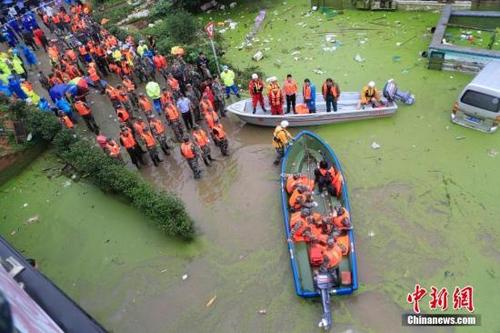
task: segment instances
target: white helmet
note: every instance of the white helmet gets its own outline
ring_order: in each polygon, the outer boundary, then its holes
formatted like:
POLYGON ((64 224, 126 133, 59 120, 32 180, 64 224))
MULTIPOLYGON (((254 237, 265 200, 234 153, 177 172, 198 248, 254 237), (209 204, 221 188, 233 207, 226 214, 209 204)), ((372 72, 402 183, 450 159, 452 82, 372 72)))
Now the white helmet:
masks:
POLYGON ((280 126, 283 128, 287 128, 289 126, 289 122, 287 120, 283 120, 282 122, 281 120, 280 126))
POLYGON ((255 73, 254 72, 251 76, 251 78, 255 80, 256 79, 258 79, 258 75, 255 73))
POLYGON ((368 85, 370 88, 374 88, 375 86, 375 82, 374 81, 370 81, 368 84, 368 85))

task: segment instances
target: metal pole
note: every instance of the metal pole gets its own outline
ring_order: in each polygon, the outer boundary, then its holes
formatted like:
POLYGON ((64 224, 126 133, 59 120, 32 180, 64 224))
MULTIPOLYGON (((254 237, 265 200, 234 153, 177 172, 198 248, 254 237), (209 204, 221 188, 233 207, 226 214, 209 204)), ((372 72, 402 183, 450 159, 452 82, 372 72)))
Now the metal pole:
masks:
POLYGON ((218 59, 216 52, 215 46, 213 40, 214 39, 210 39, 211 45, 215 60, 217 68, 217 70, 219 75, 219 77, 221 73, 219 64, 218 59))

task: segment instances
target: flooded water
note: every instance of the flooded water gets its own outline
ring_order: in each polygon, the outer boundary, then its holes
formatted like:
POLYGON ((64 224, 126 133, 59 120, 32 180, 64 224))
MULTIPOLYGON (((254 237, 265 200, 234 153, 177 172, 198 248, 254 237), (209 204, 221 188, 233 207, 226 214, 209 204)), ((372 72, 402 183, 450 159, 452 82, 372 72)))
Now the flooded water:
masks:
MULTIPOLYGON (((471 77, 457 73, 428 71, 418 54, 431 40, 425 29, 438 21, 438 13, 377 13, 348 11, 319 27, 305 30, 297 28, 296 23, 319 25, 320 14, 304 17, 300 14, 305 8, 297 1, 289 1, 287 6, 277 5, 268 11, 270 23, 257 35, 260 39, 273 38, 280 44, 267 43, 271 49, 259 64, 267 74, 282 77, 291 71, 299 80, 309 76, 318 88, 325 75, 337 77, 343 91, 356 91, 369 80, 375 79, 380 87, 389 76, 395 78, 403 90, 411 89, 418 99, 414 106, 401 108, 393 118, 310 128, 329 141, 342 163, 350 191, 353 222, 355 226, 359 267, 360 289, 354 296, 333 297, 334 332, 422 332, 401 326, 401 314, 411 311, 405 296, 419 283, 426 288, 474 285, 476 313, 482 315, 482 325, 473 332, 498 332, 500 324, 497 314, 500 303, 494 296, 499 283, 500 262, 498 218, 500 211, 496 201, 500 181, 495 172, 499 166, 500 136, 484 134, 452 125, 449 121, 449 113, 455 98, 471 77), (315 30, 338 31, 375 19, 391 26, 382 30, 344 30, 335 37, 343 43, 334 53, 322 51, 324 35, 314 34, 315 30), (295 61, 288 51, 301 45, 301 57, 314 57, 313 61, 295 61), (362 64, 352 60, 357 53, 366 59, 362 64), (312 71, 320 66, 327 74, 317 75, 312 71), (382 146, 377 151, 370 147, 374 141, 382 146)), ((185 202, 196 223, 199 236, 195 242, 188 244, 164 237, 136 211, 83 182, 75 183, 63 177, 49 179, 43 170, 58 164, 46 154, 28 170, 0 188, 1 233, 27 255, 39 259, 42 270, 107 328, 121 332, 315 332, 321 309, 321 303, 298 298, 294 291, 279 202, 279 170, 271 164, 275 155, 271 147, 272 130, 245 125, 232 117, 223 121, 230 138, 231 157, 224 157, 213 148, 214 165, 204 169, 202 180, 194 182, 191 172, 177 151, 157 168, 150 166, 140 171, 142 175, 159 188, 177 193, 185 202), (37 213, 41 221, 31 226, 23 223, 37 213), (216 295, 211 307, 206 305, 216 295)), ((227 15, 239 22, 237 29, 227 32, 229 60, 244 67, 255 50, 236 50, 255 15, 243 7, 227 15)), ((113 120, 110 103, 96 95, 97 120, 107 135, 116 135, 118 128, 113 120)), ((427 332, 450 331, 433 328, 427 332)), ((457 333, 472 331, 456 328, 457 333)))

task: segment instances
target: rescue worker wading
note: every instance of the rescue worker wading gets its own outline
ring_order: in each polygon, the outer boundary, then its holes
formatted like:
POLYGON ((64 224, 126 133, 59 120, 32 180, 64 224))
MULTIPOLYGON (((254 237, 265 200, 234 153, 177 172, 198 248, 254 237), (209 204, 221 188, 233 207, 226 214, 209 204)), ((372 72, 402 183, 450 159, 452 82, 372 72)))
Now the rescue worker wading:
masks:
POLYGON ((286 129, 289 125, 288 121, 284 120, 275 128, 273 135, 273 143, 272 141, 273 146, 276 150, 277 154, 277 158, 274 162, 274 165, 278 165, 283 157, 286 149, 288 145, 291 145, 292 137, 290 133, 286 129))
POLYGON ((139 169, 140 168, 140 164, 145 165, 145 163, 143 159, 141 150, 134 137, 130 128, 124 125, 121 125, 120 140, 121 145, 126 149, 131 159, 133 164, 139 169))
POLYGON ((215 145, 219 147, 221 151, 222 155, 227 156, 229 155, 228 150, 228 141, 223 126, 220 122, 219 120, 216 120, 214 125, 212 128, 212 133, 215 143, 215 145))
POLYGON ((162 150, 166 155, 170 155, 168 140, 166 133, 165 127, 160 119, 156 118, 155 117, 155 116, 151 114, 148 117, 150 127, 153 134, 156 139, 160 144, 160 146, 162 150))
POLYGON ((196 143, 200 149, 202 153, 202 158, 206 166, 210 166, 212 160, 213 162, 214 160, 211 156, 211 151, 209 145, 209 139, 206 133, 203 129, 201 129, 199 125, 194 125, 192 134, 194 141, 194 143, 196 143))
POLYGON ((160 162, 164 161, 160 159, 158 153, 156 146, 156 142, 150 130, 146 128, 142 131, 141 137, 146 147, 155 166, 158 166, 160 162))
POLYGON ((199 167, 198 160, 198 153, 196 149, 196 146, 190 141, 189 136, 185 135, 183 138, 183 142, 180 147, 180 150, 182 155, 186 160, 191 169, 192 169, 194 176, 195 179, 199 179, 201 176, 201 171, 199 167))
POLYGON ((79 114, 84 120, 89 130, 97 134, 99 130, 99 128, 92 114, 92 112, 90 108, 85 102, 81 101, 77 101, 74 103, 74 107, 79 114))

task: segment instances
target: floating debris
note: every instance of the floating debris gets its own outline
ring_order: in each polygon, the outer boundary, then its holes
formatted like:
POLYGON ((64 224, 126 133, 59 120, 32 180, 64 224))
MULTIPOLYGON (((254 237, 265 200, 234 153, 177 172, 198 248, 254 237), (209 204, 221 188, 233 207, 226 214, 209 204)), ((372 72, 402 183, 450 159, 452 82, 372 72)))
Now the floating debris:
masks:
POLYGON ((214 296, 207 302, 206 307, 210 307, 215 301, 217 297, 216 295, 214 296))
POLYGON ((465 136, 458 136, 454 138, 457 140, 462 140, 466 138, 465 136))
POLYGON ((315 69, 314 68, 313 72, 319 75, 324 75, 322 74, 326 73, 319 68, 315 69))
POLYGON ((381 145, 375 142, 372 142, 371 147, 373 149, 377 149, 381 148, 381 145))
POLYGON ((28 219, 25 223, 26 224, 33 224, 39 222, 39 215, 36 215, 28 219))
POLYGON ((260 61, 264 56, 263 52, 261 51, 259 51, 251 58, 255 61, 260 61))
POLYGON ((183 281, 187 279, 188 277, 187 273, 186 275, 185 273, 182 277, 182 279, 183 281))
POLYGON ((400 56, 396 55, 392 57, 392 61, 395 62, 400 62, 401 58, 400 56))
POLYGON ((28 203, 24 203, 23 208, 24 208, 28 207, 28 203))
POLYGON ((354 57, 354 59, 355 61, 360 63, 365 61, 365 59, 361 57, 361 55, 360 54, 356 54, 354 57))
POLYGON ((258 312, 258 314, 262 315, 266 315, 267 314, 267 310, 265 309, 260 309, 258 312))
POLYGON ((492 148, 493 149, 489 149, 488 151, 488 155, 491 157, 497 157, 495 156, 499 153, 498 152, 497 150, 492 148))
POLYGON ((66 188, 70 186, 71 186, 72 182, 69 180, 67 180, 63 185, 64 188, 66 188))
POLYGON ((372 238, 376 235, 375 234, 373 231, 370 231, 368 234, 369 237, 372 238))
POLYGON ((165 273, 167 270, 167 268, 166 268, 162 270, 161 269, 160 273, 165 273))

